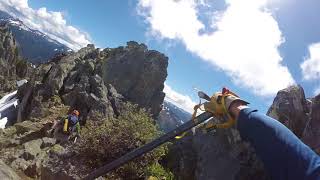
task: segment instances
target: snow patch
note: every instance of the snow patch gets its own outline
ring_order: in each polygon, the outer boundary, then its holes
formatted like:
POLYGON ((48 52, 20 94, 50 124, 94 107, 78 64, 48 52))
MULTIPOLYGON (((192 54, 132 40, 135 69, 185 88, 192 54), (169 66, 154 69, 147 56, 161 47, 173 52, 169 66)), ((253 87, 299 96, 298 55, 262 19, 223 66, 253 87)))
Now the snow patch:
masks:
POLYGON ((4 129, 6 124, 7 124, 8 120, 6 117, 2 119, 0 119, 0 129, 4 129))

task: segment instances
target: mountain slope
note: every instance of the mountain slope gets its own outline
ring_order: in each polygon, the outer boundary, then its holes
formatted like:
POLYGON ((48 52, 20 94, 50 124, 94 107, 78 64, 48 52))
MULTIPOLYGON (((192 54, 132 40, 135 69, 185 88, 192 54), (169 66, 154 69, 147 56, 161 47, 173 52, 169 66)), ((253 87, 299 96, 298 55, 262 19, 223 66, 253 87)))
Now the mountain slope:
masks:
POLYGON ((185 122, 191 119, 191 114, 178 107, 171 103, 167 101, 164 101, 163 105, 163 109, 161 110, 157 121, 162 131, 167 132, 179 126, 185 122))
POLYGON ((0 25, 6 24, 9 28, 13 35, 17 43, 19 50, 20 54, 30 62, 36 64, 40 63, 45 62, 54 56, 55 54, 68 51, 71 51, 71 49, 55 40, 51 38, 39 31, 31 29, 27 26, 21 21, 11 16, 7 12, 0 11, 0 25))

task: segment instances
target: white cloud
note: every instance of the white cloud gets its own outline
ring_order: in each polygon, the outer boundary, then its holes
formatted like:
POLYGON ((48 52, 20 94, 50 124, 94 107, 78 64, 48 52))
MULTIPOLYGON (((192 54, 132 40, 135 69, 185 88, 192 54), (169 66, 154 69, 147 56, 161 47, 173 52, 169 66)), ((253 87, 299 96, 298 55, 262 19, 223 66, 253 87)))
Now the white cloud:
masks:
POLYGON ((314 91, 314 95, 316 96, 320 94, 320 87, 317 87, 314 91))
POLYGON ((309 47, 309 57, 305 59, 303 63, 300 64, 300 66, 302 70, 303 79, 308 80, 313 80, 320 79, 320 43, 315 43, 317 44, 311 44, 309 47))
POLYGON ((72 26, 68 25, 61 12, 57 12, 49 11, 44 7, 37 10, 31 8, 28 4, 28 0, 1 0, 0 5, 0 10, 4 11, 8 13, 14 17, 18 18, 24 22, 28 26, 33 29, 39 30, 47 35, 52 38, 62 43, 75 50, 85 46, 90 43, 89 37, 87 34, 72 26))
POLYGON ((174 90, 169 86, 166 83, 163 91, 165 92, 166 96, 165 95, 165 100, 190 113, 193 113, 193 109, 196 104, 190 97, 179 93, 174 90))
POLYGON ((222 70, 233 79, 236 84, 244 86, 253 90, 256 94, 264 96, 274 95, 278 90, 286 87, 295 82, 286 66, 281 65, 282 58, 278 52, 278 48, 284 41, 280 30, 276 21, 271 14, 266 8, 267 0, 226 0, 227 8, 223 13, 210 13, 213 14, 218 14, 219 17, 213 17, 213 22, 207 26, 215 27, 216 31, 212 33, 199 34, 199 31, 204 29, 206 25, 199 20, 199 13, 206 13, 197 11, 199 5, 202 5, 196 0, 139 0, 138 9, 139 14, 144 16, 146 21, 149 25, 151 31, 154 36, 174 40, 179 40, 184 43, 187 49, 198 56, 222 70))

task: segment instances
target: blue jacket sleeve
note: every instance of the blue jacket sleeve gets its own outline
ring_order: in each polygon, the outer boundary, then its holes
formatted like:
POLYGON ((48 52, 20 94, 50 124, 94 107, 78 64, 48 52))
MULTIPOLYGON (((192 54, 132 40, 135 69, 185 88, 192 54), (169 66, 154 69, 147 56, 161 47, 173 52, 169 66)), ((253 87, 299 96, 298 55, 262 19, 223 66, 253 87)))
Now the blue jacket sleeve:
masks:
POLYGON ((238 129, 243 140, 248 140, 253 146, 257 154, 263 162, 267 171, 273 180, 320 180, 320 157, 314 152, 291 132, 291 131, 278 121, 257 111, 250 108, 247 108, 240 111, 238 118, 238 129))

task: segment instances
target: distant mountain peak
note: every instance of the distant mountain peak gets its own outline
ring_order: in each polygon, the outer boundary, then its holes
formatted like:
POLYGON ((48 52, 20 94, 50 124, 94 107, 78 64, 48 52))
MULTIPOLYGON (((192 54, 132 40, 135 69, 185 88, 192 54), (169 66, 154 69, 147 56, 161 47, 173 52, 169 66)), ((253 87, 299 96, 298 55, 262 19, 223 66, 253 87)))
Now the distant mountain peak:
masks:
POLYGON ((157 121, 161 129, 166 132, 170 131, 179 126, 185 122, 191 119, 191 114, 173 104, 168 101, 165 100, 163 103, 163 106, 162 110, 161 110, 158 118, 157 121))
POLYGON ((47 35, 37 30, 31 28, 24 24, 24 22, 19 19, 15 18, 11 16, 7 13, 3 11, 0 11, 0 25, 2 26, 6 25, 9 28, 18 44, 19 51, 22 57, 26 58, 29 61, 35 64, 46 62, 57 54, 65 52, 72 51, 72 49, 61 43, 51 38, 47 35))

